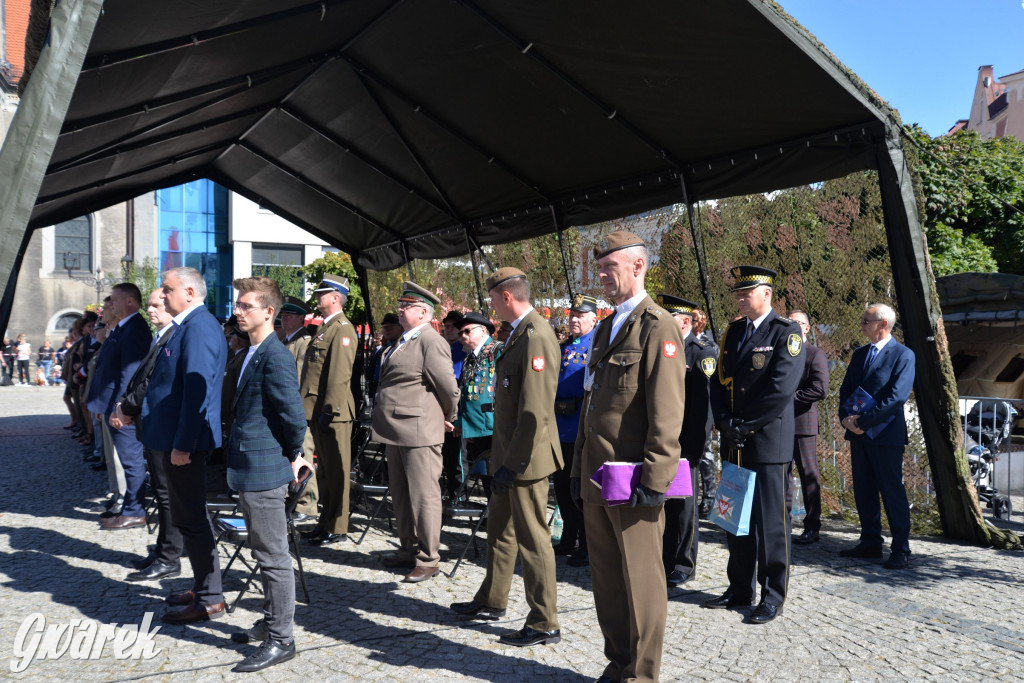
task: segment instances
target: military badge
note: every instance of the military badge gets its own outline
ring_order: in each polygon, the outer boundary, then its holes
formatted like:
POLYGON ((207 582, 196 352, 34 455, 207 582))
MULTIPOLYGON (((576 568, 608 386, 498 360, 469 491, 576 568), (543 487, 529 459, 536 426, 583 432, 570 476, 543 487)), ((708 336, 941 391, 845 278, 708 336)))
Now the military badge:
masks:
POLYGON ((539 372, 544 370, 545 364, 545 360, 543 356, 532 357, 532 366, 533 370, 539 372))
POLYGON ((507 376, 503 378, 503 388, 509 388, 510 384, 510 378, 507 376))
POLYGON ((572 307, 578 310, 583 304, 584 300, 584 295, 578 294, 573 297, 572 302, 572 307))
POLYGON ((703 373, 708 377, 712 377, 716 369, 716 360, 713 356, 700 360, 700 367, 703 373))
POLYGON ((677 357, 678 349, 676 342, 666 341, 664 343, 664 356, 667 358, 673 358, 677 357))
POLYGON ((606 252, 609 248, 608 241, 606 238, 602 238, 598 243, 600 252, 606 252))
POLYGON ((792 357, 798 356, 801 352, 803 340, 800 335, 794 333, 789 335, 787 342, 787 349, 792 357))
POLYGON ((347 337, 342 337, 342 346, 347 347, 351 345, 351 339, 347 337))
POLYGON ((759 353, 752 356, 752 362, 755 369, 760 370, 764 368, 766 360, 765 354, 759 353))

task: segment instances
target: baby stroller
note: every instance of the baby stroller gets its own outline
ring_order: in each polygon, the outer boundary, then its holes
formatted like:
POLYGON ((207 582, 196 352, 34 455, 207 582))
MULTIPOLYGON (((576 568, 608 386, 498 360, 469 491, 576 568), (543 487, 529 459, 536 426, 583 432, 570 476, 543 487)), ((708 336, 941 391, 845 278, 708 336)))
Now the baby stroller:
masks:
POLYGON ((1010 436, 1015 421, 1019 413, 1008 401, 978 401, 969 411, 964 423, 965 447, 972 477, 980 501, 993 510, 994 516, 998 519, 1009 519, 1012 512, 1012 506, 1009 497, 1001 494, 992 485, 992 475, 994 464, 998 457, 993 455, 1010 436))

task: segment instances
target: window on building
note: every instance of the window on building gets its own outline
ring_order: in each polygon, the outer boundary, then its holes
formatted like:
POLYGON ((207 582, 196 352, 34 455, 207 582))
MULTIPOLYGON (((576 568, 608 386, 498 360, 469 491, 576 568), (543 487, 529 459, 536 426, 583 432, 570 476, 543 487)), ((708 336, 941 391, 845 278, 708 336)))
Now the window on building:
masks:
POLYGON ((303 250, 302 246, 278 245, 253 245, 252 252, 252 272, 254 276, 262 276, 269 277, 277 281, 284 295, 304 298, 304 279, 300 269, 303 265, 303 250))
POLYGON ((58 332, 65 332, 71 328, 77 319, 82 318, 82 314, 76 311, 70 311, 58 315, 49 329, 58 332))
POLYGON ((54 270, 92 271, 92 240, 90 217, 84 216, 57 224, 54 229, 54 270))

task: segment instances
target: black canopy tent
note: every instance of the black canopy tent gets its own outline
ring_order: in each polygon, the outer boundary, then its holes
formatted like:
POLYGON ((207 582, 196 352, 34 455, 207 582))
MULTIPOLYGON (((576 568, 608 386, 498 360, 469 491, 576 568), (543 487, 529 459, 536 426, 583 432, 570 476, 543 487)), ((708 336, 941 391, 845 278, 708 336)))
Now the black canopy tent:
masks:
MULTIPOLYGON (((27 244, 27 233, 142 194, 204 176, 239 192, 347 251, 361 268, 390 269, 412 258, 436 258, 671 204, 768 191, 876 168, 879 172, 898 296, 908 343, 919 353, 918 395, 941 397, 921 407, 938 493, 960 487, 952 462, 958 422, 944 346, 936 344, 937 303, 896 116, 774 3, 763 0, 676 1, 546 0, 325 0, 314 2, 271 0, 138 3, 132 0, 105 0, 101 14, 68 10, 70 37, 85 52, 30 77, 29 90, 39 89, 55 123, 38 131, 39 153, 52 151, 48 167, 21 180, 35 204, 0 225, 0 244, 27 244), (80 62, 73 94, 59 89, 80 62)), ((978 506, 940 504, 947 534, 982 537, 978 506)), ((0 252, 0 277, 8 281, 0 316, 7 319, 19 257, 0 252)), ((38 116, 23 105, 17 117, 38 116)))

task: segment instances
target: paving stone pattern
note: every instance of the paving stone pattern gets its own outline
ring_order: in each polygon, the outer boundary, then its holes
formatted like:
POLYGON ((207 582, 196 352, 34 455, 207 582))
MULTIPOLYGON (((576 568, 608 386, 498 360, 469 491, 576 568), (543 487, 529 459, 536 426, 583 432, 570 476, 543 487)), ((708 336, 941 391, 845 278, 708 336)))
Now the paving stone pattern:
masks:
MULTIPOLYGON (((1024 553, 985 549, 935 538, 914 538, 911 570, 889 573, 876 561, 839 559, 837 550, 856 541, 856 528, 840 521, 826 520, 822 542, 808 548, 794 547, 789 599, 780 618, 765 627, 744 625, 742 612, 702 610, 699 603, 724 591, 727 554, 722 531, 702 523, 699 575, 682 589, 671 589, 662 680, 793 681, 934 680, 1024 680, 1024 553)), ((253 647, 233 644, 228 636, 234 629, 251 625, 263 600, 256 591, 245 596, 234 614, 195 626, 163 626, 154 638, 157 655, 145 660, 117 660, 108 647, 97 660, 58 659, 33 662, 23 674, 10 673, 17 633, 28 615, 40 612, 51 626, 86 619, 106 624, 139 624, 147 611, 162 615, 164 596, 192 585, 186 561, 181 578, 135 585, 124 581, 129 560, 143 556, 153 537, 144 530, 100 531, 91 500, 104 493, 106 477, 87 468, 63 426, 67 421, 58 388, 0 388, 0 437, 6 484, 0 492, 0 677, 22 680, 106 681, 110 680, 199 681, 243 678, 229 669, 253 647)), ((588 681, 601 675, 605 661, 590 590, 589 570, 558 564, 561 644, 523 649, 499 645, 498 635, 521 627, 527 610, 519 581, 513 584, 507 619, 483 623, 462 621, 447 609, 451 602, 471 599, 483 576, 483 543, 480 558, 471 552, 454 579, 443 576, 419 585, 401 584, 399 572, 382 568, 378 556, 394 548, 394 538, 383 528, 371 530, 362 546, 303 547, 312 601, 296 607, 297 659, 248 678, 279 681, 588 681)), ((469 535, 462 526, 443 535, 442 568, 447 572, 469 535)), ((224 582, 232 597, 243 577, 234 567, 224 582)))

